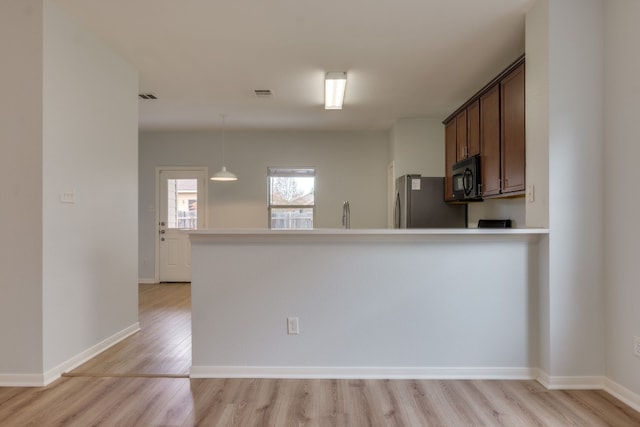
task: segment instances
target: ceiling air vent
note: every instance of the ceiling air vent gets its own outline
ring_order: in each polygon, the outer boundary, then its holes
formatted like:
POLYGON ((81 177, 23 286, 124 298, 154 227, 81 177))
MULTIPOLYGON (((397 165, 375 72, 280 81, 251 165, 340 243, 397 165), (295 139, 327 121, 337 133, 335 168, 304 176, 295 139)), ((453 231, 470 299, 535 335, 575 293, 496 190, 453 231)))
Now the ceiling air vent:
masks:
POLYGON ((271 98, 273 94, 272 94, 271 90, 267 89, 255 89, 254 92, 255 96, 259 98, 271 98))
POLYGON ((140 99, 151 100, 156 100, 157 98, 154 94, 148 93, 143 93, 139 94, 139 96, 140 99))

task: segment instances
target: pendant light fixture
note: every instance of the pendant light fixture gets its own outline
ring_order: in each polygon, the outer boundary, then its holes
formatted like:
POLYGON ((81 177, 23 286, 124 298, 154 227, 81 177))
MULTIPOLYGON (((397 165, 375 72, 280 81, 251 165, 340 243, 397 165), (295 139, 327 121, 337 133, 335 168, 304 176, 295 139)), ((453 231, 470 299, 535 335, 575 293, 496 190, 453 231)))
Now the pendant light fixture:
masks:
POLYGON ((220 171, 211 176, 209 180, 216 181, 235 181, 238 179, 236 175, 229 171, 227 169, 225 165, 225 121, 226 115, 221 113, 222 121, 222 163, 223 165, 220 171))

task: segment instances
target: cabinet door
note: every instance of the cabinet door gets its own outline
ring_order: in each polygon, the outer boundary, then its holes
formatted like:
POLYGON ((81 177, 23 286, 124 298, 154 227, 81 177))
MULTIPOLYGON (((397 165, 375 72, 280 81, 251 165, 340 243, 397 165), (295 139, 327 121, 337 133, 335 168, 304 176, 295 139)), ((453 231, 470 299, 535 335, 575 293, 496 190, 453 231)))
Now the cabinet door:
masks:
POLYGON ((452 170, 452 166, 456 162, 457 128, 456 119, 454 118, 445 124, 445 197, 444 195, 445 200, 453 200, 452 170))
POLYGON ((467 157, 480 154, 480 116, 479 99, 470 104, 467 108, 467 157))
POLYGON ((456 117, 456 125, 457 131, 456 135, 457 141, 456 157, 457 161, 465 159, 467 156, 467 114, 466 109, 459 113, 456 117))
POLYGON ((501 117, 502 147, 502 183, 503 193, 524 191, 525 187, 525 69, 523 64, 515 69, 501 81, 501 100, 502 104, 501 117))
POLYGON ((501 168, 500 157, 500 86, 496 85, 480 97, 480 116, 481 148, 482 152, 481 159, 482 196, 488 196, 499 194, 501 189, 500 172, 501 168))

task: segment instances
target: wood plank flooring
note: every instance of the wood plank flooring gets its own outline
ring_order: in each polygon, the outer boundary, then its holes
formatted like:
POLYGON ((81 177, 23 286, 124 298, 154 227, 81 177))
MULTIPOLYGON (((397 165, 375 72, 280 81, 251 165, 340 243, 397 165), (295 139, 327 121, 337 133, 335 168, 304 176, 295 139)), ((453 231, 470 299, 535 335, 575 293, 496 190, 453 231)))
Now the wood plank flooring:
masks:
POLYGON ((188 377, 191 364, 191 310, 190 283, 172 283, 155 285, 143 284, 139 285, 139 319, 141 330, 102 353, 69 373, 74 376, 135 375, 160 375, 188 377))
POLYGON ((308 426, 613 426, 617 427, 640 426, 640 414, 603 391, 549 391, 535 381, 353 380, 217 379, 169 378, 189 371, 190 349, 189 285, 140 285, 141 336, 130 337, 125 344, 112 348, 49 386, 42 388, 0 388, 0 426, 308 426))

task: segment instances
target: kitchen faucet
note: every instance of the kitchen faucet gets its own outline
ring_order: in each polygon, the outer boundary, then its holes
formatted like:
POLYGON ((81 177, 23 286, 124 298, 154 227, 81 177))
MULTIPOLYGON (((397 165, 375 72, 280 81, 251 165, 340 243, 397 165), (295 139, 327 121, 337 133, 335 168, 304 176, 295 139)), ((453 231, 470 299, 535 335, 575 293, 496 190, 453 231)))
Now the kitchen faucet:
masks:
POLYGON ((343 205, 342 220, 342 224, 343 228, 348 229, 350 229, 350 206, 349 201, 344 201, 343 205))

